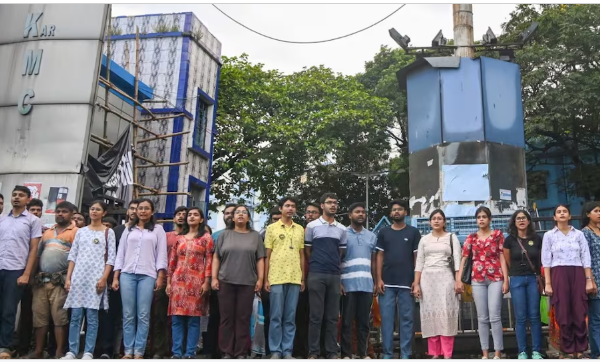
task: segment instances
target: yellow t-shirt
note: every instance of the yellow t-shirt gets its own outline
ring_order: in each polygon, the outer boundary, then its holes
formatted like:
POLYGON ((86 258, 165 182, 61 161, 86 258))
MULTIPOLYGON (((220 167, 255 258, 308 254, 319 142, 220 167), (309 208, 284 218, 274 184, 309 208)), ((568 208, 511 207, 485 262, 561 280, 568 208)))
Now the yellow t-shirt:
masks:
POLYGON ((302 273, 300 263, 300 253, 304 247, 304 229, 299 225, 293 222, 290 227, 286 227, 280 220, 268 226, 265 235, 265 247, 272 250, 270 258, 268 282, 272 285, 285 284, 301 284, 302 278, 302 273))

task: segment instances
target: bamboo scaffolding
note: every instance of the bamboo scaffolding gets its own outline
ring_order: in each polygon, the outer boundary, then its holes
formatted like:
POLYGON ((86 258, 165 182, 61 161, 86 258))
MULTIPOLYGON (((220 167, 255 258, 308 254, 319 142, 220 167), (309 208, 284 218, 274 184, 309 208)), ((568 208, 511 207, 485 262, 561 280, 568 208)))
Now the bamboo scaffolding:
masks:
POLYGON ((190 163, 188 162, 178 162, 176 163, 165 163, 150 165, 139 165, 136 167, 141 168, 145 168, 160 167, 164 167, 177 166, 186 165, 190 163))
MULTIPOLYGON (((139 75, 139 28, 140 27, 136 26, 135 51, 135 56, 136 62, 135 66, 134 83, 134 96, 137 102, 138 99, 139 75)), ((133 117, 133 122, 134 126, 133 131, 133 149, 137 151, 137 137, 138 129, 139 125, 137 121, 137 111, 134 106, 133 117)), ((137 163, 136 158, 133 158, 133 171, 134 193, 134 199, 138 199, 139 195, 138 187, 134 186, 138 184, 138 170, 136 166, 137 163)))
POLYGON ((135 127, 139 128, 157 137, 161 135, 143 126, 134 124, 133 120, 127 117, 122 115, 115 111, 110 108, 105 108, 105 106, 99 103, 96 103, 96 105, 103 109, 107 112, 111 113, 117 116, 123 120, 129 123, 135 127))
MULTIPOLYGON (((110 49, 111 42, 110 44, 111 38, 111 23, 112 17, 108 15, 108 26, 107 47, 106 78, 110 84, 110 53, 111 47, 110 49)), ((108 122, 108 114, 106 111, 104 114, 103 135, 104 140, 107 138, 108 122)), ((108 107, 109 103, 109 97, 110 93, 108 87, 105 87, 105 107, 109 108, 108 107)))
POLYGON ((150 142, 151 141, 163 139, 171 137, 173 137, 190 133, 190 131, 182 131, 184 132, 179 132, 170 134, 162 135, 150 138, 149 138, 138 140, 138 143, 150 142))
POLYGON ((142 193, 138 194, 138 197, 152 196, 167 195, 184 195, 191 196, 191 193, 187 192, 160 192, 156 193, 142 193))

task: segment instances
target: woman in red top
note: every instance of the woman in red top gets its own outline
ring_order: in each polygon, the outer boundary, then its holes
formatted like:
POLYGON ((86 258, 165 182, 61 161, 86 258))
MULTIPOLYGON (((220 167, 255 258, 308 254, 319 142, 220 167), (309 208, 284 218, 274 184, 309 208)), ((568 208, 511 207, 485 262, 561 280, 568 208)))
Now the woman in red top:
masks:
POLYGON ((208 315, 208 299, 210 288, 209 279, 211 272, 214 245, 211 235, 206 231, 204 214, 199 208, 193 207, 187 213, 187 222, 170 255, 166 293, 170 296, 168 314, 172 316, 173 358, 181 358, 183 354, 183 339, 187 329, 187 341, 185 351, 185 359, 191 359, 195 357, 196 348, 200 335, 200 317, 208 315))
POLYGON ((464 244, 459 275, 461 275, 469 254, 473 253, 472 261, 473 265, 471 278, 472 292, 478 316, 478 329, 483 359, 488 359, 490 323, 491 325, 494 344, 495 359, 499 359, 503 348, 503 331, 501 317, 501 310, 503 297, 509 290, 507 265, 503 253, 504 236, 500 230, 492 230, 490 226, 492 217, 489 208, 481 206, 476 210, 476 217, 479 231, 468 236, 464 244))

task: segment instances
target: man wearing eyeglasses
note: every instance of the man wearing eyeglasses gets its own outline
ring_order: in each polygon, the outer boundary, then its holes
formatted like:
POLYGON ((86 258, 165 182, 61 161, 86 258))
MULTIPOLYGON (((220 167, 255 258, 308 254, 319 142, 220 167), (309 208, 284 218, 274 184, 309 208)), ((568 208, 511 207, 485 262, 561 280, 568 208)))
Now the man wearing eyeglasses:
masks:
POLYGON ((346 239, 347 235, 346 228, 335 220, 335 215, 338 209, 338 197, 332 193, 326 193, 321 198, 321 206, 323 210, 323 216, 307 225, 305 236, 305 250, 309 262, 308 284, 309 296, 310 322, 309 329, 309 359, 317 359, 320 354, 320 339, 323 320, 326 326, 325 341, 325 350, 329 359, 337 359, 339 353, 337 341, 337 324, 339 319, 340 297, 340 261, 343 260, 346 248, 346 239))
POLYGON ((363 227, 366 217, 365 203, 359 202, 351 205, 348 210, 351 224, 347 229, 347 252, 342 264, 341 284, 342 302, 342 316, 341 349, 342 358, 352 358, 352 340, 353 324, 356 319, 357 333, 357 354, 360 359, 364 359, 368 356, 367 352, 369 329, 369 322, 374 290, 374 280, 376 272, 376 235, 363 227))

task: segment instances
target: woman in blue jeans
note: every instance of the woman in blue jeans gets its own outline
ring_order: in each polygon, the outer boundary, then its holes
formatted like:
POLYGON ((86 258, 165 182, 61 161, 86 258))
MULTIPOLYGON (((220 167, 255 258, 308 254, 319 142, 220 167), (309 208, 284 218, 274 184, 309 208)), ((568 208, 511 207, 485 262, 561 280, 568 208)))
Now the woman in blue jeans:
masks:
POLYGON ((503 253, 509 269, 511 297, 516 319, 516 334, 519 353, 518 359, 528 359, 527 348, 527 338, 526 321, 530 321, 532 339, 532 359, 543 359, 540 353, 542 336, 540 312, 540 295, 538 289, 537 277, 541 271, 541 259, 542 239, 535 231, 531 222, 531 217, 527 211, 519 210, 513 214, 509 222, 509 234, 504 243, 503 253))
POLYGON ((94 201, 89 209, 91 221, 90 225, 78 230, 76 234, 68 256, 69 264, 65 282, 65 290, 69 293, 64 305, 64 309, 71 309, 71 317, 69 329, 69 352, 61 359, 75 359, 79 352, 80 334, 82 321, 85 314, 87 324, 86 338, 84 352, 82 359, 93 359, 93 354, 96 342, 98 327, 98 309, 108 310, 107 287, 107 280, 115 260, 116 247, 114 230, 106 228, 102 223, 102 218, 106 213, 107 205, 100 201, 94 201))
POLYGON ((600 358, 600 297, 597 292, 597 281, 600 277, 600 201, 586 203, 583 208, 582 217, 582 231, 588 243, 591 257, 592 280, 594 293, 588 295, 589 311, 588 332, 591 354, 591 358, 596 359, 600 358))
POLYGON ((156 224, 154 217, 154 205, 152 201, 147 199, 141 199, 137 206, 136 217, 129 228, 125 229, 121 238, 116 260, 114 278, 112 286, 113 290, 121 290, 121 295, 123 311, 123 341, 125 354, 124 359, 143 359, 145 351, 149 328, 151 306, 154 292, 165 287, 165 272, 167 268, 167 247, 166 234, 161 225, 156 224))

